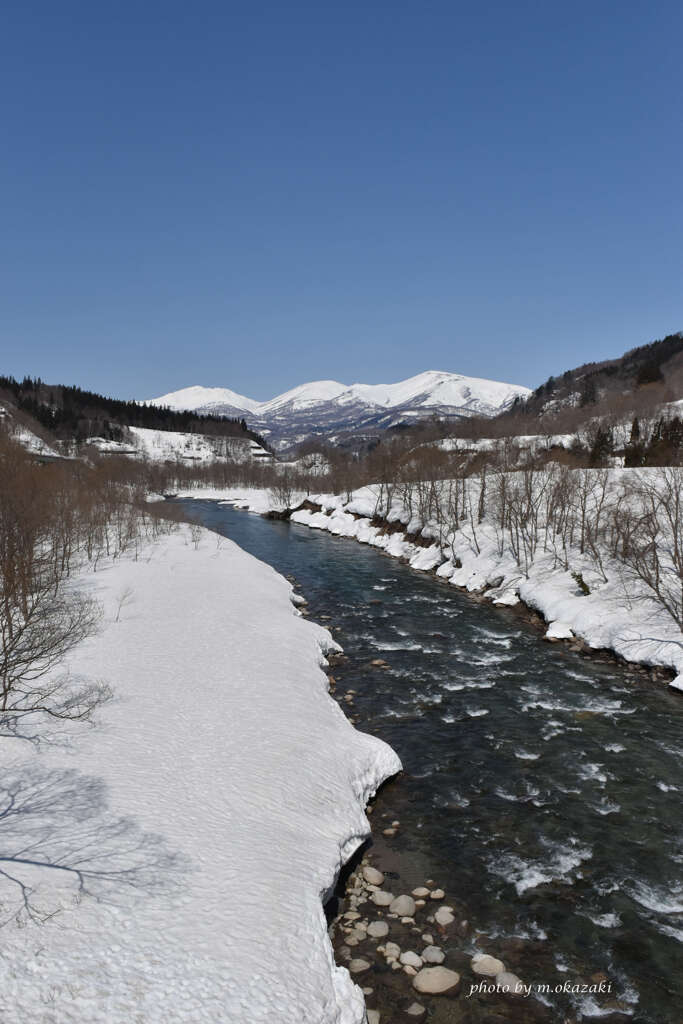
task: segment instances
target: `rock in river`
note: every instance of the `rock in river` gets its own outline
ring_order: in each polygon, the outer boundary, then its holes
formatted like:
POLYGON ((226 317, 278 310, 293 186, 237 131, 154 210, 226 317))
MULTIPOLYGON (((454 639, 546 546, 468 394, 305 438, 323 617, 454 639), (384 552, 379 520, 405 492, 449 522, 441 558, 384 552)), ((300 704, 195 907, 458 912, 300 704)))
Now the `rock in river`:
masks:
POLYGON ((394 899, 393 894, 382 891, 377 891, 372 893, 371 900, 376 906, 387 906, 393 903, 394 899))
POLYGON ((390 903, 390 911, 401 917, 413 917, 416 909, 415 901, 411 896, 405 895, 400 895, 390 903))
POLYGON ((424 963, 435 965, 441 964, 446 957, 441 948, 433 945, 428 945, 422 952, 421 956, 424 963))
POLYGON ((471 964, 474 973, 481 975, 493 977, 506 971, 504 965, 499 959, 485 954, 478 954, 472 958, 471 964))
POLYGON ((384 874, 375 868, 369 865, 364 866, 362 871, 365 881, 372 885, 381 886, 384 881, 384 874))
POLYGON ((501 972, 495 976, 495 983, 505 994, 514 995, 523 995, 523 983, 517 976, 510 972, 501 972))
POLYGON ((413 987, 419 992, 427 994, 443 994, 454 991, 458 987, 460 980, 460 975, 456 972, 440 966, 421 969, 413 980, 413 987))

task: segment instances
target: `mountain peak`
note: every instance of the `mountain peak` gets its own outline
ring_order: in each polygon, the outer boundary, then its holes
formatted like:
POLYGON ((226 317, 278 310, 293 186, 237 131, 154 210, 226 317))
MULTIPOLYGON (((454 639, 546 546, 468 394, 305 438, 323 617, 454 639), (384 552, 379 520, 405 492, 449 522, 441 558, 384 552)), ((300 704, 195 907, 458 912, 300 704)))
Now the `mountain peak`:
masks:
POLYGON ((313 381, 295 387, 267 401, 259 402, 225 388, 193 386, 150 400, 146 403, 217 415, 248 416, 250 425, 282 448, 311 437, 341 436, 360 429, 380 431, 407 418, 411 420, 436 413, 443 416, 493 416, 507 408, 517 396, 526 397, 531 390, 521 386, 467 376, 447 371, 429 370, 394 384, 345 384, 332 380, 313 381))

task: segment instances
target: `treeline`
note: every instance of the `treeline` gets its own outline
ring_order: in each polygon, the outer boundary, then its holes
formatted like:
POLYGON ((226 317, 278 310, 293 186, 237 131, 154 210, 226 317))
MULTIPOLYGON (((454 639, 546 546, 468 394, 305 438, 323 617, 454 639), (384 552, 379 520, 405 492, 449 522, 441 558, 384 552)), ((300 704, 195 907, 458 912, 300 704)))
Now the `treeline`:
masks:
MULTIPOLYGON (((523 575, 530 576, 539 557, 550 558, 552 568, 573 574, 579 593, 588 594, 592 585, 585 577, 588 567, 602 583, 617 581, 628 604, 651 599, 683 630, 683 467, 679 464, 615 474, 612 470, 547 461, 531 456, 520 466, 518 448, 512 439, 494 452, 485 453, 472 460, 466 454, 445 452, 432 448, 407 453, 397 445, 381 445, 362 460, 333 452, 324 470, 296 465, 217 464, 200 468, 159 466, 150 469, 155 488, 170 493, 204 485, 219 488, 252 487, 269 489, 272 502, 281 509, 295 509, 309 494, 334 493, 349 501, 355 489, 370 485, 374 493, 374 514, 379 525, 391 515, 420 525, 441 547, 445 558, 452 557, 456 566, 459 537, 477 555, 494 545, 503 564, 511 558, 523 575)), ((647 444, 671 443, 673 434, 683 435, 683 425, 673 420, 663 427, 656 425, 647 444)))
POLYGON ((258 434, 250 429, 244 419, 232 419, 141 404, 137 402, 115 399, 73 386, 48 386, 39 378, 24 377, 20 382, 12 377, 0 376, 0 398, 8 399, 22 411, 33 418, 58 439, 82 441, 89 437, 97 436, 116 441, 124 441, 124 427, 129 426, 206 434, 210 436, 249 438, 267 448, 267 442, 258 434))
POLYGON ((445 555, 458 564, 456 539, 464 538, 467 546, 479 556, 486 540, 493 535, 499 559, 512 558, 522 574, 529 578, 539 557, 552 558, 552 568, 571 573, 581 594, 591 593, 581 568, 589 566, 603 585, 616 580, 628 605, 647 599, 658 604, 683 632, 683 468, 673 466, 615 477, 608 470, 572 469, 554 464, 541 470, 529 468, 513 473, 502 464, 493 469, 484 465, 473 477, 457 475, 447 480, 399 480, 376 484, 375 514, 383 519, 397 509, 429 528, 445 555))
MULTIPOLYGON (((629 389, 634 390, 652 384, 664 383, 668 364, 683 354, 683 333, 677 332, 664 338, 630 350, 617 359, 585 364, 573 370, 566 371, 559 377, 551 377, 536 389, 527 400, 516 400, 515 407, 517 411, 539 410, 539 404, 545 405, 550 400, 566 399, 571 394, 577 397, 579 406, 595 405, 604 391, 629 389)), ((681 370, 678 364, 672 370, 681 370)))

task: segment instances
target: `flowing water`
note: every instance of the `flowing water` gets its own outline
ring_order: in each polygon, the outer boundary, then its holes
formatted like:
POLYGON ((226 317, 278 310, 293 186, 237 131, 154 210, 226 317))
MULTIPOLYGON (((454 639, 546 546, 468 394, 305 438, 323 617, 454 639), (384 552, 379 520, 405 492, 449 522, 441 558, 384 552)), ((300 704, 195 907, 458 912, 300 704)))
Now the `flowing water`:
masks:
MULTIPOLYGON (((610 979, 612 1004, 637 1022, 679 1024, 683 1018, 683 855, 681 801, 683 793, 683 698, 615 664, 599 662, 545 641, 515 612, 480 604, 432 576, 416 572, 372 548, 285 522, 272 521, 208 501, 183 502, 187 513, 296 580, 308 600, 311 617, 331 625, 348 659, 334 669, 338 689, 355 689, 353 711, 359 728, 378 734, 396 749, 406 770, 379 795, 373 829, 379 832, 379 846, 408 886, 434 877, 469 923, 466 939, 453 939, 455 944, 499 951, 511 970, 530 982, 554 984, 587 980, 600 973, 610 979), (402 824, 394 839, 383 839, 377 817, 398 818, 402 824)), ((592 1019, 601 997, 549 995, 542 1002, 575 1019, 592 1019)), ((439 1020, 475 1019, 456 1015, 439 1020)))

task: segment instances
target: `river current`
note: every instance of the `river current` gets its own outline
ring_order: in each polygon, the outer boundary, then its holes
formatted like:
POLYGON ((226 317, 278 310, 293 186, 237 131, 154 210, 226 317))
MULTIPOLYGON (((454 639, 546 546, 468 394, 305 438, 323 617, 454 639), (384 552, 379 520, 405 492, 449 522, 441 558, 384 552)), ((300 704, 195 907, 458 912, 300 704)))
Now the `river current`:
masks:
MULTIPOLYGON (((679 1024, 683 1018, 683 818, 683 698, 611 662, 602 663, 548 642, 513 610, 482 605, 431 575, 420 574, 373 548, 292 523, 269 520, 210 501, 183 501, 186 513, 297 581, 312 617, 331 627, 347 658, 333 670, 339 694, 355 689, 352 713, 360 729, 375 733, 392 745, 402 759, 405 771, 379 794, 372 831, 382 816, 402 822, 395 837, 378 841, 408 887, 434 877, 469 924, 468 943, 486 940, 525 981, 555 984, 601 976, 610 980, 613 1012, 627 1012, 636 1024, 679 1024)), ((549 997, 545 1001, 562 1019, 592 1019, 602 1004, 599 997, 549 997)))

